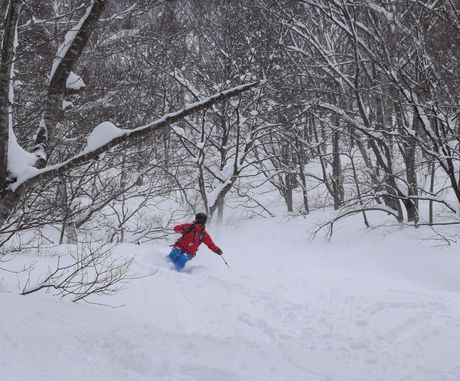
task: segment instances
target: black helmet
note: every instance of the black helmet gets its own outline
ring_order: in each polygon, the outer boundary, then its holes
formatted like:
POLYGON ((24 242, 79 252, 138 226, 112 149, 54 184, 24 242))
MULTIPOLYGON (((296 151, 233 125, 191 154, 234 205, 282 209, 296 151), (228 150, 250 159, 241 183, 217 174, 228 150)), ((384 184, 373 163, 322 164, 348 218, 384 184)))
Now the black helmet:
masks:
POLYGON ((195 217, 195 221, 197 224, 204 225, 206 223, 207 219, 207 215, 204 213, 200 213, 202 212, 198 213, 197 213, 195 217))

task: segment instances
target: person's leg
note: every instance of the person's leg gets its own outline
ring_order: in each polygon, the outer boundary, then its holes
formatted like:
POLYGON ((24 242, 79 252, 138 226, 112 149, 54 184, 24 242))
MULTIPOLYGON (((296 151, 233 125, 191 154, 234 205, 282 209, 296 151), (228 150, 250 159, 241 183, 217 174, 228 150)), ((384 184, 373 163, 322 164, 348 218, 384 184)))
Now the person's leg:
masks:
POLYGON ((173 248, 169 254, 168 257, 171 261, 172 262, 175 264, 178 259, 182 255, 182 251, 178 248, 177 247, 173 247, 173 248))
POLYGON ((180 271, 183 269, 187 261, 188 261, 193 258, 192 257, 190 254, 183 252, 182 252, 180 256, 179 256, 174 264, 175 264, 177 270, 180 271))

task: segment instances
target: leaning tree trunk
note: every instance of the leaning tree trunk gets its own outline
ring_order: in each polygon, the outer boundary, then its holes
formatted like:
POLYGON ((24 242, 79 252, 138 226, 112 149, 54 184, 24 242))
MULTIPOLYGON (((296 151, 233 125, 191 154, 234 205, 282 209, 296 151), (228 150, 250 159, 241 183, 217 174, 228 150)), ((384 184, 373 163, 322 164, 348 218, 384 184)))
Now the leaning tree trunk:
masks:
POLYGON ((37 160, 36 167, 43 168, 46 164, 48 160, 48 150, 50 142, 54 136, 59 116, 62 112, 62 106, 64 97, 66 90, 66 83, 69 75, 83 51, 91 35, 96 27, 102 12, 106 6, 107 0, 93 0, 92 5, 88 7, 86 13, 72 31, 76 30, 76 34, 73 40, 65 41, 59 48, 51 71, 44 113, 40 122, 36 137, 34 150, 37 155, 37 160))

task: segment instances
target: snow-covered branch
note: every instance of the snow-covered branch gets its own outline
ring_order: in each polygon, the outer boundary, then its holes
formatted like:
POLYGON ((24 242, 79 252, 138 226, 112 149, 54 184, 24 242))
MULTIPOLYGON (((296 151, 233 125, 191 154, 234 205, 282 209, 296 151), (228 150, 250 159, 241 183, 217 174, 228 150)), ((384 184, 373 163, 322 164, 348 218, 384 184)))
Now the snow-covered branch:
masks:
POLYGON ((117 128, 111 123, 106 122, 96 127, 88 138, 88 143, 84 151, 62 163, 42 169, 32 168, 20 175, 15 183, 11 185, 11 189, 19 193, 25 190, 33 184, 43 179, 57 176, 66 172, 80 165, 96 158, 103 153, 116 146, 124 142, 147 135, 171 125, 194 113, 207 108, 218 102, 239 94, 252 88, 258 85, 258 81, 253 83, 244 84, 218 93, 204 100, 188 105, 183 109, 166 115, 155 121, 140 127, 130 130, 125 130, 117 128))

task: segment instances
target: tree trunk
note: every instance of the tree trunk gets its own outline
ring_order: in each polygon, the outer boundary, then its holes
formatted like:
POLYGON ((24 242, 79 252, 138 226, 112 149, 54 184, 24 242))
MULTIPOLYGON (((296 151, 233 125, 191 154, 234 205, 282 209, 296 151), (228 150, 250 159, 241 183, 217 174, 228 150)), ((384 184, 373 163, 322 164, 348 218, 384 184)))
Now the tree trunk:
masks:
POLYGON ((11 79, 13 68, 13 64, 15 57, 15 40, 16 28, 19 12, 19 1, 11 0, 9 2, 4 25, 0 56, 0 227, 8 217, 16 204, 18 200, 18 196, 7 187, 15 179, 11 179, 8 167, 8 150, 10 129, 12 129, 11 103, 10 94, 11 79))
POLYGON ((335 117, 336 123, 336 127, 332 134, 332 144, 333 148, 332 157, 332 169, 333 173, 332 178, 332 184, 334 204, 334 209, 337 210, 342 206, 344 199, 343 179, 339 148, 339 131, 338 133, 339 122, 338 117, 335 117))
MULTIPOLYGON (((415 199, 411 199, 411 196, 418 196, 418 181, 416 171, 416 139, 408 134, 407 130, 409 127, 399 100, 397 90, 392 87, 390 91, 394 100, 393 104, 397 121, 399 133, 404 138, 400 150, 405 164, 406 172, 406 177, 408 189, 407 199, 403 200, 406 209, 408 222, 413 222, 417 224, 419 219, 418 206, 418 201, 415 199)), ((414 118, 410 129, 417 135, 419 128, 419 123, 418 118, 414 118)))
POLYGON ((8 169, 8 145, 12 118, 11 113, 11 107, 10 90, 14 59, 15 59, 15 48, 14 44, 19 10, 19 4, 14 0, 9 0, 8 9, 6 15, 0 54, 0 195, 4 193, 10 181, 8 169))
POLYGON ((294 176, 290 173, 285 174, 285 183, 286 187, 284 193, 284 199, 287 207, 287 211, 289 212, 293 212, 293 183, 292 176, 294 176))
MULTIPOLYGON (((295 139, 297 157, 298 169, 298 173, 302 189, 303 203, 306 214, 309 214, 309 203, 307 189, 307 184, 304 169, 306 162, 306 156, 304 148, 302 143, 296 134, 295 139)), ((305 130, 304 132, 304 137, 308 135, 305 130)))
POLYGON ((19 200, 19 195, 12 191, 8 189, 4 189, 0 194, 0 226, 2 226, 5 221, 9 216, 19 200))
POLYGON ((223 222, 224 208, 225 203, 223 202, 225 201, 224 196, 222 196, 220 195, 218 199, 217 206, 217 223, 220 224, 223 222))
POLYGON ((87 12, 81 19, 73 41, 68 41, 66 45, 61 46, 62 51, 58 51, 57 54, 63 54, 59 61, 55 61, 59 58, 56 56, 50 79, 44 113, 40 122, 35 141, 35 151, 37 155, 37 168, 44 168, 48 160, 48 152, 50 141, 54 138, 55 131, 62 109, 62 105, 66 88, 66 81, 87 43, 89 38, 96 27, 101 14, 107 4, 106 0, 94 0, 93 6, 88 7, 87 12))
MULTIPOLYGON (((430 167, 430 194, 433 194, 434 190, 435 176, 436 169, 435 171, 435 161, 433 158, 430 167)), ((432 225, 434 221, 433 214, 433 202, 431 199, 429 202, 429 224, 432 225)))
POLYGON ((407 212, 409 222, 413 222, 418 223, 419 216, 418 215, 418 200, 409 198, 412 196, 418 196, 416 166, 415 157, 416 147, 415 138, 409 137, 409 141, 407 144, 404 154, 404 160, 406 167, 406 176, 408 184, 408 199, 404 202, 407 212))

